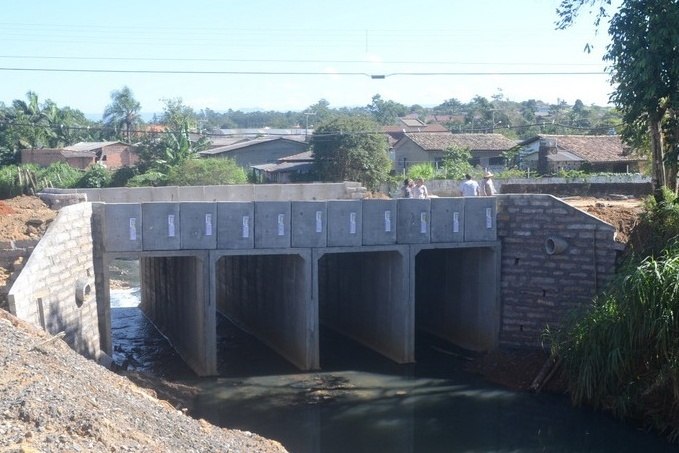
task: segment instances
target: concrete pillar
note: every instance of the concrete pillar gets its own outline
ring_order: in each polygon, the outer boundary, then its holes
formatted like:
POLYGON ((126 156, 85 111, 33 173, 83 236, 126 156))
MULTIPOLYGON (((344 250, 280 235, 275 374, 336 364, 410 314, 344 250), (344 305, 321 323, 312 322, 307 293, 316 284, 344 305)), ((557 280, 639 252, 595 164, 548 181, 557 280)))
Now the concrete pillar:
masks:
POLYGON ((210 292, 210 275, 211 271, 209 252, 176 252, 169 256, 159 252, 143 255, 140 260, 142 295, 140 307, 145 314, 168 339, 185 362, 200 376, 213 375, 217 373, 216 348, 216 333, 215 312, 210 292))
POLYGON ((255 336, 301 370, 319 369, 318 338, 318 320, 317 307, 311 296, 311 249, 257 249, 246 251, 214 251, 216 304, 218 310, 238 326, 255 336))
POLYGON ((411 276, 414 280, 413 294, 416 310, 416 328, 441 338, 466 349, 477 351, 486 351, 494 349, 499 343, 500 309, 499 289, 500 273, 500 248, 498 242, 486 247, 466 248, 453 244, 412 248, 412 261, 411 276))
POLYGON ((398 363, 414 362, 414 312, 408 275, 410 267, 409 246, 326 248, 314 250, 314 299, 318 300, 320 321, 326 326, 359 342, 398 363))

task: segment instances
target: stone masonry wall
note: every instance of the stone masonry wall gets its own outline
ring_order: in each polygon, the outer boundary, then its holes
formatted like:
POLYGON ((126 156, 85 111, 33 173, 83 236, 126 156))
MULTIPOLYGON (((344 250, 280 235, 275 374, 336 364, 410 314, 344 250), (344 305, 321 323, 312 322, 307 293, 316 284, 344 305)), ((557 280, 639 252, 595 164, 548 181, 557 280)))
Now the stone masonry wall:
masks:
POLYGON ((64 331, 64 340, 76 351, 89 358, 97 358, 99 354, 99 332, 97 312, 97 301, 94 280, 93 250, 91 224, 92 214, 92 205, 88 202, 62 208, 58 215, 34 250, 20 274, 8 292, 8 299, 10 312, 22 319, 44 329, 54 335, 64 331))
POLYGON ((502 313, 500 339, 501 345, 537 347, 541 345, 541 336, 547 326, 554 327, 574 308, 590 303, 595 296, 604 289, 614 275, 618 246, 613 239, 615 231, 612 226, 549 195, 499 195, 497 209, 498 238, 502 243, 501 282, 502 313))

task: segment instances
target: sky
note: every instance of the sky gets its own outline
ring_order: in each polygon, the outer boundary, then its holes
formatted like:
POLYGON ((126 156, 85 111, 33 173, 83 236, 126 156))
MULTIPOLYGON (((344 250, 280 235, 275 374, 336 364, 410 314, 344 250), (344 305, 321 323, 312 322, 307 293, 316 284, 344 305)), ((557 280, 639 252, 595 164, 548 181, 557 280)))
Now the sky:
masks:
POLYGON ((431 0, 427 2, 368 0, 298 0, 294 2, 255 0, 134 1, 122 0, 114 2, 59 0, 4 1, 0 22, 0 103, 25 98, 28 90, 36 92, 41 102, 49 98, 60 106, 78 109, 92 117, 100 117, 111 100, 111 93, 128 85, 146 113, 161 112, 166 99, 179 99, 195 109, 303 111, 323 98, 334 108, 370 105, 373 95, 407 105, 434 106, 452 98, 468 103, 476 94, 490 99, 497 94, 516 102, 532 99, 553 103, 563 100, 572 105, 578 98, 586 105, 607 105, 612 88, 602 60, 608 38, 605 30, 595 33, 592 19, 584 15, 573 28, 563 31, 555 30, 557 0, 431 0), (594 46, 590 53, 583 51, 587 42, 594 46))

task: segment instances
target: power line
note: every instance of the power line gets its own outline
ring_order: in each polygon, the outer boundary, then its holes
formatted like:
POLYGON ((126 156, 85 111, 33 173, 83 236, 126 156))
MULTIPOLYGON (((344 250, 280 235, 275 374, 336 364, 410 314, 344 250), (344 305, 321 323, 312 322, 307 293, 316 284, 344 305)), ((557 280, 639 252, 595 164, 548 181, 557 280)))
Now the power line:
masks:
POLYGON ((375 79, 383 79, 387 77, 404 76, 550 76, 607 75, 604 71, 560 71, 548 72, 544 71, 500 72, 400 72, 381 74, 370 74, 363 72, 338 72, 316 71, 210 71, 188 70, 149 70, 127 69, 99 69, 77 68, 36 68, 14 67, 0 67, 0 71, 41 72, 95 73, 123 73, 175 75, 180 74, 203 75, 270 75, 313 76, 317 75, 346 76, 363 76, 375 79))
POLYGON ((491 65, 500 66, 527 66, 558 67, 591 66, 599 67, 601 64, 585 63, 544 63, 508 62, 479 62, 438 60, 434 61, 418 60, 383 60, 375 62, 364 60, 347 59, 343 60, 327 59, 268 59, 246 58, 197 58, 157 57, 110 57, 35 55, 0 55, 0 59, 34 59, 88 61, 145 61, 200 62, 242 62, 265 63, 334 63, 357 64, 370 64, 374 63, 385 64, 417 64, 442 65, 487 66, 491 65))

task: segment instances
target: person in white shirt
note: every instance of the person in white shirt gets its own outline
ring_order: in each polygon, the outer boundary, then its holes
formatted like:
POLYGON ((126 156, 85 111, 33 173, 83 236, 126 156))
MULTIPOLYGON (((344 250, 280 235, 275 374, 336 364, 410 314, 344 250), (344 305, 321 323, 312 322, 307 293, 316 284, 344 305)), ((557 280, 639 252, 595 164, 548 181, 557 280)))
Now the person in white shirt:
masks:
POLYGON ((429 198, 429 196, 427 188, 424 184, 424 182, 423 178, 418 178, 416 182, 414 193, 414 197, 417 198, 421 199, 425 199, 429 198))
POLYGON ((462 192, 462 196, 466 197, 479 196, 480 192, 479 185, 469 174, 465 174, 465 180, 460 186, 460 191, 462 192))
POLYGON ((493 182, 491 178, 494 176, 490 171, 486 171, 483 176, 483 182, 481 185, 481 195, 488 196, 492 196, 496 195, 496 190, 494 186, 493 182))

